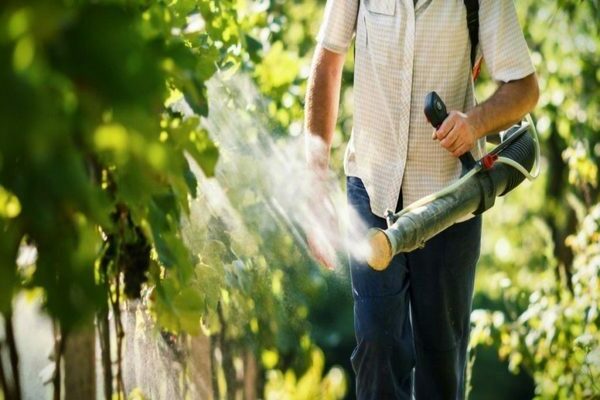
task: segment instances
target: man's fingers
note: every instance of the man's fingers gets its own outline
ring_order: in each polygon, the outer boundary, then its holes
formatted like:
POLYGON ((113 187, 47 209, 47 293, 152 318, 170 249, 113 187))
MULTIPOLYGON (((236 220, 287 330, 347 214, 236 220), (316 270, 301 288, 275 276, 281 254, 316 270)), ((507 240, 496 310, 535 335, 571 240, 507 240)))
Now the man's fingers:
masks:
POLYGON ((452 154, 456 157, 459 157, 464 154, 468 151, 470 150, 468 145, 463 144, 453 151, 452 150, 452 154))
POLYGON ((460 144, 457 140, 459 136, 457 132, 456 125, 454 125, 453 129, 447 134, 445 138, 440 141, 440 143, 443 147, 452 151, 460 144))
POLYGON ((456 111, 452 111, 444 122, 434 134, 434 139, 436 138, 440 140, 440 145, 453 155, 457 157, 469 151, 473 145, 473 135, 466 120, 466 115, 456 111))
POLYGON ((312 234, 307 237, 308 246, 310 250, 312 255, 318 263, 327 268, 331 270, 335 269, 334 256, 334 251, 332 247, 325 243, 320 240, 316 239, 312 234))
POLYGON ((454 121, 447 118, 441 126, 434 132, 434 136, 433 139, 442 140, 447 136, 454 126, 454 121))
POLYGON ((454 127, 455 121, 454 115, 451 113, 443 122, 434 133, 434 138, 433 136, 434 141, 436 139, 441 140, 445 138, 446 136, 452 129, 454 127))
POLYGON ((315 260, 319 262, 320 264, 325 265, 326 263, 324 259, 324 257, 319 247, 310 236, 307 239, 309 249, 310 249, 311 254, 315 260))

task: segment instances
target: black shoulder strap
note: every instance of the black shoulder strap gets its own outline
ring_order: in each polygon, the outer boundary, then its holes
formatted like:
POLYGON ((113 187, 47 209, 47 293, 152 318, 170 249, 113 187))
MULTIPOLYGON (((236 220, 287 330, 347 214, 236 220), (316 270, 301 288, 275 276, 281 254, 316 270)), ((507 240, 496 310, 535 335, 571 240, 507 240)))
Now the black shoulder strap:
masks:
POLYGON ((467 24, 471 45, 471 51, 470 55, 471 59, 471 66, 474 67, 475 65, 477 53, 477 48, 479 37, 479 0, 464 0, 467 12, 467 24))

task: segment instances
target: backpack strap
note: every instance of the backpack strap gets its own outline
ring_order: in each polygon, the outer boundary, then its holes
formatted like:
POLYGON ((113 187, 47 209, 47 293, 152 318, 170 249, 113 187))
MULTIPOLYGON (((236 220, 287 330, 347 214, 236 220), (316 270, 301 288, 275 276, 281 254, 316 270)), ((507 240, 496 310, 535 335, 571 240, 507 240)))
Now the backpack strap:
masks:
POLYGON ((479 41, 479 0, 464 0, 464 5, 465 3, 467 13, 466 14, 467 24, 471 46, 470 59, 473 70, 473 73, 475 80, 479 72, 481 64, 481 60, 477 61, 476 59, 477 55, 477 48, 479 41))

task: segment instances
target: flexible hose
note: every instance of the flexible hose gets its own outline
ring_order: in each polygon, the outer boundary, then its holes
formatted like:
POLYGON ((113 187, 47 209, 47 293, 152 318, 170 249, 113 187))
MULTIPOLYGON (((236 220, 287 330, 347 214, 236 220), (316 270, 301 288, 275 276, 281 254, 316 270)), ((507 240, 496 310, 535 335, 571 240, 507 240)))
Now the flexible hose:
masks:
POLYGON ((534 180, 537 176, 538 175, 533 175, 528 172, 522 165, 515 161, 509 158, 501 157, 499 157, 496 162, 505 164, 510 166, 514 168, 522 174, 529 180, 534 180))
POLYGON ((540 172, 540 147, 538 134, 534 124, 528 114, 526 128, 532 131, 532 135, 521 137, 512 143, 501 152, 503 156, 498 158, 497 162, 510 166, 514 169, 514 173, 509 175, 507 184, 505 190, 499 195, 504 195, 512 190, 520 184, 525 177, 531 181, 538 177, 540 172), (534 159, 530 161, 525 155, 531 154, 532 149, 534 152, 534 159))
POLYGON ((509 163, 505 163, 512 166, 518 170, 529 180, 534 180, 539 176, 541 168, 540 164, 541 152, 538 133, 535 125, 530 114, 527 114, 526 119, 529 126, 533 131, 533 135, 532 135, 535 147, 535 165, 534 170, 531 174, 524 168, 520 164, 512 165, 509 163))

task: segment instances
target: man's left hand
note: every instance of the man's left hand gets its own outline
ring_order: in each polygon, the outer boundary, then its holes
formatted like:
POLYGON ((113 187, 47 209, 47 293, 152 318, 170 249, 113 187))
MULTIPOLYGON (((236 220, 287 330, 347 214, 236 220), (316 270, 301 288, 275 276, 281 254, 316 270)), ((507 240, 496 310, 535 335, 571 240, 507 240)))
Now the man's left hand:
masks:
POLYGON ((467 115, 461 112, 456 111, 452 111, 439 127, 433 134, 432 139, 439 140, 442 146, 456 157, 459 157, 463 154, 472 149, 479 136, 476 128, 470 121, 467 115))

